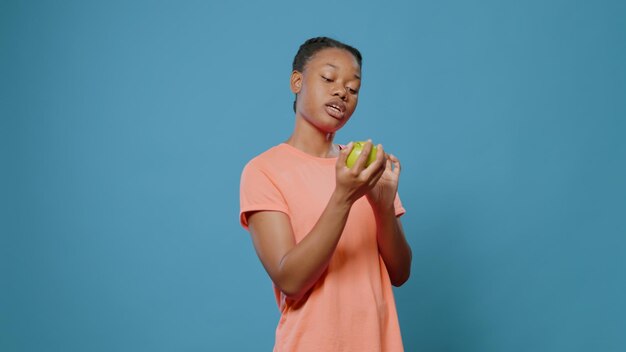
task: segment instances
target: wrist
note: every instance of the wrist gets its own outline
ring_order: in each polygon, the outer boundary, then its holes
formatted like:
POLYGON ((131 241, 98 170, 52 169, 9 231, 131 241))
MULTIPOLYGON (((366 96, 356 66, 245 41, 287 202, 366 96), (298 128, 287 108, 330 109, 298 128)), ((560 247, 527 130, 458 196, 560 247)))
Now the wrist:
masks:
POLYGON ((353 203, 348 195, 343 192, 342 192, 337 189, 336 188, 334 192, 333 192, 329 201, 329 204, 341 210, 349 211, 353 203))
POLYGON ((393 202, 388 203, 386 202, 377 202, 372 198, 368 196, 367 198, 373 210, 375 215, 378 217, 392 216, 395 217, 395 206, 393 202))

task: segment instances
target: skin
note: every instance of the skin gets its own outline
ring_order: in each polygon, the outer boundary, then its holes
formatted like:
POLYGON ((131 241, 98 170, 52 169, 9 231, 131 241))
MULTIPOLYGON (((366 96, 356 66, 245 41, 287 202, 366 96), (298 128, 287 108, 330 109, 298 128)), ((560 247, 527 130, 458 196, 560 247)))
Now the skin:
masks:
POLYGON ((313 228, 300 242, 296 243, 288 216, 282 212, 268 211, 253 212, 248 214, 248 222, 255 249, 264 267, 275 284, 289 299, 299 299, 312 287, 326 269, 340 239, 351 207, 361 197, 366 196, 374 211, 377 225, 377 237, 379 252, 384 261, 393 285, 400 286, 409 278, 412 254, 399 219, 395 216, 394 201, 398 186, 400 171, 400 162, 395 156, 386 154, 379 143, 376 160, 365 168, 367 157, 372 147, 371 141, 367 142, 360 156, 351 168, 346 167, 346 159, 352 148, 352 142, 341 151, 333 141, 335 133, 349 120, 357 105, 361 71, 358 63, 350 52, 336 48, 327 48, 316 53, 307 63, 303 72, 293 71, 290 81, 291 90, 297 95, 295 128, 287 143, 309 154, 320 157, 337 157, 336 170, 336 186, 325 209, 313 228), (332 117, 327 111, 326 103, 339 100, 345 105, 345 112, 341 118, 332 117))

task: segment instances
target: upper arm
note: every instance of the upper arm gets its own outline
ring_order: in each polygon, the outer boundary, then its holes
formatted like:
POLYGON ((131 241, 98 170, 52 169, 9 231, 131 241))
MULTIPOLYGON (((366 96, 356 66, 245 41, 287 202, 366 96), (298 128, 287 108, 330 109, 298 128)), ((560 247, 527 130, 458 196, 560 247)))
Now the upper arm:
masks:
POLYGON ((279 211, 258 211, 247 213, 248 224, 254 247, 259 258, 274 283, 280 282, 280 271, 281 261, 285 256, 296 244, 290 220, 287 214, 279 211))

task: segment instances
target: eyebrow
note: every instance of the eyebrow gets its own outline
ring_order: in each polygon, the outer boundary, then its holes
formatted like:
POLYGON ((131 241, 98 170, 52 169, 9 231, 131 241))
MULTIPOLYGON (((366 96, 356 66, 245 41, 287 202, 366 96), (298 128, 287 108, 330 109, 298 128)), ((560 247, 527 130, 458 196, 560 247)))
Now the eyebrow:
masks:
MULTIPOLYGON (((330 66, 336 69, 338 69, 338 67, 336 65, 329 63, 324 64, 327 66, 330 66)), ((362 78, 357 74, 353 75, 356 76, 354 77, 360 80, 362 78)))

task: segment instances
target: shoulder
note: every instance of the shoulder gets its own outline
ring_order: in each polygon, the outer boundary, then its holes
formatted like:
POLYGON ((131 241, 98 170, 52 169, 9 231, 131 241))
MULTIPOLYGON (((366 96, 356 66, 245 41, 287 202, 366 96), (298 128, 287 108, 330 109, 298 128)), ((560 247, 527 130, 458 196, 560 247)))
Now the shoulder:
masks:
POLYGON ((247 162, 242 171, 242 177, 250 178, 251 177, 256 178, 261 177, 276 180, 281 179, 298 167, 299 164, 297 156, 295 156, 285 144, 280 144, 270 148, 263 152, 257 155, 247 162))
POLYGON ((243 170, 252 169, 258 169, 265 170, 270 169, 279 162, 285 158, 283 149, 280 145, 276 145, 257 155, 248 161, 243 170))

